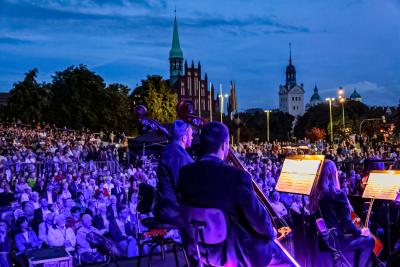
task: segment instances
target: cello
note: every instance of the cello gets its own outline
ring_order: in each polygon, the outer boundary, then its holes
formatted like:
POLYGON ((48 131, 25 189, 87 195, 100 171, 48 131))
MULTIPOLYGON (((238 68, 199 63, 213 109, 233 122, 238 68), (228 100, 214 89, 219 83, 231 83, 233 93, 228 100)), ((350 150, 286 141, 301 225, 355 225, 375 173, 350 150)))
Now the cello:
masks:
MULTIPOLYGON (((252 185, 257 198, 269 214, 271 218, 271 220, 279 235, 274 241, 274 242, 279 248, 287 257, 291 262, 293 266, 300 267, 300 266, 296 261, 284 247, 280 242, 282 240, 291 233, 291 229, 285 221, 277 215, 268 199, 264 194, 258 184, 252 179, 252 185)), ((201 128, 205 123, 202 119, 194 115, 194 105, 192 101, 188 100, 181 100, 177 106, 177 113, 180 118, 186 122, 196 127, 201 128)), ((229 149, 228 159, 232 164, 234 166, 242 170, 247 172, 247 170, 243 164, 236 156, 234 151, 231 146, 229 149)))

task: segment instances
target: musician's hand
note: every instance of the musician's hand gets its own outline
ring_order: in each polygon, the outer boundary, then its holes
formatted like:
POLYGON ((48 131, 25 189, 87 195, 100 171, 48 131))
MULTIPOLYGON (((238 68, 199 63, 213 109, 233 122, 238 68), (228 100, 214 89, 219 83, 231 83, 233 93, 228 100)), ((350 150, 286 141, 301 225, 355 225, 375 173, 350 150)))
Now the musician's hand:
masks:
POLYGON ((367 227, 361 229, 361 235, 364 236, 370 236, 371 233, 370 232, 369 228, 365 228, 367 227))

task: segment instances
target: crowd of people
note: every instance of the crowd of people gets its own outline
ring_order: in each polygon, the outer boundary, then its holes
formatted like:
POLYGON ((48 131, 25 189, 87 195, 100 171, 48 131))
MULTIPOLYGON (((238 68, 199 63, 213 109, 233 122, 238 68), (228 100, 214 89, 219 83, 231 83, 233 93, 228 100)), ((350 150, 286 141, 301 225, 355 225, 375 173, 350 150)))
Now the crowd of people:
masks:
MULTIPOLYGON (((115 145, 111 142, 104 142, 99 136, 87 131, 80 133, 47 127, 38 129, 13 125, 0 125, 0 205, 1 209, 0 228, 0 266, 11 266, 11 262, 21 266, 26 266, 26 252, 32 250, 45 247, 64 247, 74 258, 76 264, 103 261, 105 257, 91 245, 87 237, 88 233, 94 232, 104 236, 113 241, 127 258, 138 256, 138 232, 143 228, 138 221, 137 207, 139 183, 145 183, 157 188, 157 177, 155 167, 150 164, 143 166, 139 160, 136 165, 121 164, 115 145)), ((309 213, 308 198, 303 202, 301 196, 284 193, 281 194, 275 190, 285 156, 289 154, 324 154, 335 162, 338 167, 342 189, 350 195, 361 195, 368 169, 365 164, 369 159, 384 160, 392 164, 396 164, 400 153, 400 147, 393 144, 381 143, 374 139, 368 141, 360 139, 360 148, 356 149, 354 142, 349 139, 344 141, 336 148, 325 145, 322 149, 317 146, 291 146, 287 143, 241 143, 234 147, 238 156, 243 162, 253 178, 271 200, 271 204, 279 217, 290 220, 292 214, 309 213)))
POLYGON ((132 165, 124 166, 119 163, 117 149, 113 143, 104 141, 88 131, 78 133, 61 129, 47 128, 40 129, 14 125, 0 125, 0 206, 1 210, 0 227, 0 266, 11 266, 11 262, 21 266, 27 266, 26 252, 41 248, 62 246, 73 256, 76 263, 103 261, 104 257, 87 241, 87 233, 94 232, 103 235, 113 241, 126 257, 138 256, 136 214, 138 186, 141 182, 156 186, 156 174, 151 164, 144 169, 132 165))

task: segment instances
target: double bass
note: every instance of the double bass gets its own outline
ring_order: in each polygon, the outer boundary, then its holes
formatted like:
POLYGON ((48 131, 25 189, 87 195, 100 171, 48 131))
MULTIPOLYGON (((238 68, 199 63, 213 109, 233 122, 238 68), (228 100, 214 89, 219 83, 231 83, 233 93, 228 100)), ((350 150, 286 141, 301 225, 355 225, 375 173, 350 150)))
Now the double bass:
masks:
MULTIPOLYGON (((253 188, 258 199, 262 205, 268 212, 272 220, 271 220, 279 235, 274 241, 274 242, 281 250, 287 257, 291 262, 293 266, 300 267, 300 266, 296 261, 284 247, 280 242, 291 233, 291 229, 285 221, 277 215, 268 199, 264 194, 262 190, 256 182, 252 179, 253 188)), ((194 115, 194 105, 192 101, 188 100, 181 100, 177 106, 177 113, 180 118, 186 122, 197 127, 201 128, 205 123, 202 119, 194 115)), ((247 172, 247 170, 242 163, 236 156, 231 146, 229 149, 228 160, 236 167, 247 172)))

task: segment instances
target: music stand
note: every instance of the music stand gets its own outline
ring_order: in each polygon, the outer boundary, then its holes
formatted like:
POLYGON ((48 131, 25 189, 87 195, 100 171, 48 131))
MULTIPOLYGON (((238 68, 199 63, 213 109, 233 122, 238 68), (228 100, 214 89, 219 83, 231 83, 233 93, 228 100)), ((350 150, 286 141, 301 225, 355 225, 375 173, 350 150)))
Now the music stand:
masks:
MULTIPOLYGON (((371 203, 369 208, 369 212, 365 226, 368 227, 369 215, 372 209, 372 206, 375 199, 388 200, 397 201, 400 187, 400 171, 390 170, 374 170, 370 172, 366 186, 362 196, 362 198, 367 198, 371 199, 371 203)), ((389 253, 391 253, 390 220, 389 205, 387 209, 388 237, 389 253)))
MULTIPOLYGON (((277 183, 276 190, 282 192, 297 194, 302 195, 302 217, 303 224, 302 226, 304 237, 307 237, 305 226, 305 195, 310 195, 317 184, 325 157, 324 155, 290 155, 285 158, 280 176, 277 183)), ((306 248, 304 256, 304 266, 307 266, 308 253, 306 248)))

